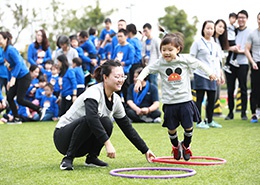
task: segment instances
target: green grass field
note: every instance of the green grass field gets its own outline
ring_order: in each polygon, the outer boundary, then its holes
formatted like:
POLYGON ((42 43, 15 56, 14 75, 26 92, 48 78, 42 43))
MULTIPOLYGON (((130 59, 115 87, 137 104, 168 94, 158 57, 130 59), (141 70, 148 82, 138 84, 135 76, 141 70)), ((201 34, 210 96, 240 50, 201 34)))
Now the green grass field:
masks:
MULTIPOLYGON (((226 121, 222 118, 215 118, 215 120, 222 124, 224 128, 218 129, 209 128, 208 130, 194 129, 192 144, 193 156, 207 156, 223 158, 227 160, 227 164, 210 166, 192 166, 171 164, 147 163, 145 158, 124 136, 116 124, 115 124, 111 140, 117 152, 117 157, 114 159, 107 158, 105 150, 103 148, 99 158, 109 163, 109 167, 105 168, 90 168, 83 165, 85 158, 76 158, 74 162, 74 171, 60 171, 59 164, 63 156, 57 152, 53 143, 53 133, 56 122, 28 123, 24 123, 21 125, 0 125, 0 184, 6 185, 55 184, 89 184, 94 185, 149 184, 200 184, 219 184, 223 185, 230 184, 260 184, 260 139, 259 135, 260 127, 260 123, 252 124, 248 121, 241 121, 238 112, 235 119, 231 121, 226 121), (130 179, 112 176, 108 173, 113 169, 128 167, 182 167, 195 169, 197 173, 194 176, 186 178, 160 179, 130 179)), ((158 156, 170 156, 171 148, 166 129, 159 124, 133 124, 136 129, 146 142, 152 151, 158 156)), ((160 175, 170 174, 169 172, 148 171, 144 172, 128 172, 138 174, 160 175)), ((183 130, 178 128, 179 139, 183 139, 183 130)), ((172 175, 180 172, 171 172, 172 175)))

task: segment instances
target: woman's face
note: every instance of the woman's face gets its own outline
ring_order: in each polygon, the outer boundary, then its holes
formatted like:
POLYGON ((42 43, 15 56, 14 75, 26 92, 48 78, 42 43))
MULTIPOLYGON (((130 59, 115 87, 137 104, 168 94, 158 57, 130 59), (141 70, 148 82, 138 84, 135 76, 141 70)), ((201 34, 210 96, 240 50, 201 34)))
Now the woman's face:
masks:
POLYGON ((40 31, 39 30, 36 34, 36 40, 39 44, 42 43, 42 32, 40 31))
POLYGON ((215 25, 216 32, 218 35, 222 35, 223 34, 225 30, 225 26, 223 22, 221 21, 219 21, 218 24, 215 25))
POLYGON ((208 22, 205 26, 203 31, 204 33, 204 37, 207 39, 212 37, 214 33, 214 23, 208 22))
POLYGON ((124 82, 126 78, 123 70, 123 67, 119 66, 117 67, 112 67, 112 68, 111 72, 109 76, 105 76, 104 74, 103 78, 104 76, 104 83, 108 89, 109 89, 114 92, 116 91, 120 91, 124 82))
POLYGON ((5 48, 7 41, 7 39, 3 39, 5 38, 0 34, 0 47, 5 48))
POLYGON ((40 69, 37 67, 34 71, 30 71, 32 72, 30 73, 32 78, 33 79, 38 77, 40 72, 40 69))

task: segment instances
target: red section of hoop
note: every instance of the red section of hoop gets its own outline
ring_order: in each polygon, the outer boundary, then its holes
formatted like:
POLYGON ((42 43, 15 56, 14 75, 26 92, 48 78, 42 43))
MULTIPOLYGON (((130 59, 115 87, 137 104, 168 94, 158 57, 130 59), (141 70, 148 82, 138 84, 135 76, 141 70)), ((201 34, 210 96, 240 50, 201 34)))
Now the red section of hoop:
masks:
POLYGON ((221 158, 216 157, 200 156, 191 156, 191 161, 186 161, 182 160, 176 160, 171 156, 169 157, 158 157, 152 160, 154 162, 159 163, 174 164, 191 165, 218 165, 226 163, 226 160, 221 158), (194 159, 198 159, 211 160, 211 161, 193 161, 194 159))

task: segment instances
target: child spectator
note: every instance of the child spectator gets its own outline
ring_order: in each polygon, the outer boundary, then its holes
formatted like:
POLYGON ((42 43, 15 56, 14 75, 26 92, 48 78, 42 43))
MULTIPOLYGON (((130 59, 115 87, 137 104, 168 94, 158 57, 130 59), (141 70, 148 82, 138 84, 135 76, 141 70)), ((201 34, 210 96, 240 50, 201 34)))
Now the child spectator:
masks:
POLYGON ((85 88, 85 84, 84 80, 85 78, 84 73, 81 66, 82 62, 82 60, 78 57, 79 58, 74 58, 72 62, 73 62, 72 66, 75 73, 76 78, 77 82, 77 97, 82 93, 84 92, 85 88))
POLYGON ((35 95, 35 99, 39 100, 39 102, 44 94, 44 88, 47 82, 46 77, 42 75, 42 76, 39 77, 39 86, 36 91, 35 95))
POLYGON ((58 99, 60 92, 59 77, 59 68, 58 64, 54 64, 51 69, 51 72, 52 74, 49 81, 47 82, 50 82, 53 86, 54 91, 53 93, 58 99))
POLYGON ((51 83, 47 83, 44 88, 44 94, 41 99, 40 101, 40 105, 43 109, 42 110, 42 114, 40 118, 39 115, 36 115, 34 118, 34 119, 42 121, 49 121, 53 120, 54 121, 58 120, 59 108, 57 102, 56 104, 57 99, 56 96, 53 95, 53 86, 51 83))
MULTIPOLYGON (((229 24, 227 26, 228 40, 230 48, 232 46, 236 46, 236 42, 235 42, 237 30, 236 31, 235 23, 237 19, 237 14, 235 13, 230 13, 229 16, 229 24)), ((223 66, 223 70, 224 70, 228 73, 233 73, 230 70, 230 64, 234 65, 235 67, 239 67, 239 66, 236 60, 237 55, 238 54, 231 51, 229 51, 227 56, 225 65, 223 66), (232 54, 232 52, 233 53, 233 57, 232 54), (232 59, 231 58, 232 55, 232 59)))
POLYGON ((47 60, 45 63, 44 68, 41 68, 41 72, 44 73, 42 74, 46 76, 47 81, 51 81, 50 80, 52 74, 51 70, 52 66, 54 63, 54 61, 52 60, 47 60))

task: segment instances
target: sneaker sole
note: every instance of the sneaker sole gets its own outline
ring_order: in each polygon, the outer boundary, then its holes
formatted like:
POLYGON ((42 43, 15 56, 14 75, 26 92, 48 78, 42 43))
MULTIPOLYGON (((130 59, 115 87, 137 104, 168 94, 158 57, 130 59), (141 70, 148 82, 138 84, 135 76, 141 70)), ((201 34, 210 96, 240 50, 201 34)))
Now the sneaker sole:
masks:
POLYGON ((71 167, 73 168, 63 167, 60 165, 60 169, 63 170, 73 170, 75 168, 71 167))
POLYGON ((90 167, 97 167, 104 168, 108 167, 108 165, 106 166, 102 166, 96 165, 92 163, 87 164, 89 163, 85 163, 84 162, 85 166, 90 167))

